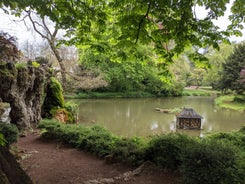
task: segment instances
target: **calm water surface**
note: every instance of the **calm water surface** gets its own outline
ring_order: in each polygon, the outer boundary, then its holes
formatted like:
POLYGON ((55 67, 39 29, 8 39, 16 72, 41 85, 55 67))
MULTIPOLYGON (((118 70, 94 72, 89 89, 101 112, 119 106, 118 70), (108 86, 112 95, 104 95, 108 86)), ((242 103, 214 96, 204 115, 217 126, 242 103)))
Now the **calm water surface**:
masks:
POLYGON ((173 97, 169 98, 134 99, 98 99, 78 100, 74 101, 79 104, 78 117, 78 121, 83 124, 97 124, 102 125, 113 132, 115 134, 129 137, 138 136, 146 136, 163 133, 174 132, 180 132, 191 135, 198 136, 202 136, 208 133, 213 132, 237 130, 243 125, 245 125, 245 113, 226 109, 222 109, 216 106, 215 106, 213 97, 173 97), (157 112, 153 109, 158 108, 192 108, 202 116, 203 116, 202 123, 202 130, 182 130, 176 129, 175 122, 176 119, 175 114, 168 114, 157 112))

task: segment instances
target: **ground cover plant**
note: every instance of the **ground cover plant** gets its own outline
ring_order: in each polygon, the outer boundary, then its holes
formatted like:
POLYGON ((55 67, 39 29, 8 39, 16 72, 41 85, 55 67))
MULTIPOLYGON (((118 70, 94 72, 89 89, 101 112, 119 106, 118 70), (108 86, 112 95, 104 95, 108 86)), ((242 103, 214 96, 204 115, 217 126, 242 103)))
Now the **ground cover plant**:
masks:
POLYGON ((219 133, 203 138, 191 137, 179 134, 173 134, 160 135, 147 138, 125 138, 114 135, 106 129, 100 126, 85 126, 77 124, 75 125, 62 124, 52 120, 44 120, 38 125, 42 130, 42 137, 50 139, 55 139, 67 144, 69 144, 76 148, 88 151, 103 158, 110 156, 114 161, 123 162, 137 166, 146 161, 151 161, 160 167, 181 173, 183 183, 237 183, 242 184, 245 180, 245 176, 244 172, 245 168, 245 129, 244 127, 239 131, 227 133, 219 133))

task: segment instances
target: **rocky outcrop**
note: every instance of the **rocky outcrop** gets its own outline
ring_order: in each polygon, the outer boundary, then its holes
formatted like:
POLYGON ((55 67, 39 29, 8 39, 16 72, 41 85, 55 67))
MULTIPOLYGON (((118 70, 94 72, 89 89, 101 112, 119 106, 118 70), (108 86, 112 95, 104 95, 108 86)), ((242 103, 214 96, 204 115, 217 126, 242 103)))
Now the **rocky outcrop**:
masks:
POLYGON ((10 113, 11 123, 16 124, 19 129, 26 129, 31 127, 35 127, 39 121, 41 117, 41 107, 43 96, 43 94, 47 79, 47 72, 41 67, 32 67, 32 66, 16 68, 12 63, 0 63, 0 97, 2 101, 10 104, 11 109, 10 113))

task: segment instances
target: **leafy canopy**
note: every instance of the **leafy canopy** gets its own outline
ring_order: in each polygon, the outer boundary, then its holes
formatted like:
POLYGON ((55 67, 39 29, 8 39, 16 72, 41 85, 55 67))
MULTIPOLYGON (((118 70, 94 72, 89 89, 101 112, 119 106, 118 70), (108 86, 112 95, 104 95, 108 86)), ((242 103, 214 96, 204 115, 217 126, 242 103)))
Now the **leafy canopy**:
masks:
POLYGON ((243 84, 242 79, 241 81, 242 75, 241 77, 242 70, 245 66, 245 43, 243 43, 236 46, 232 54, 226 59, 225 63, 223 63, 223 67, 222 76, 220 81, 221 89, 224 90, 230 89, 231 90, 235 90, 238 94, 242 94, 244 91, 245 87, 243 84))
MULTIPOLYGON (((232 23, 226 31, 223 31, 213 24, 212 20, 223 16, 229 0, 187 0, 183 1, 175 0, 112 0, 36 0, 3 0, 0 4, 0 8, 10 7, 16 15, 20 14, 21 10, 28 9, 34 9, 42 16, 48 16, 51 20, 56 22, 58 27, 66 30, 67 34, 70 38, 71 43, 81 42, 85 41, 83 38, 87 39, 93 30, 97 30, 98 35, 106 30, 105 27, 111 25, 113 41, 127 43, 132 46, 137 43, 144 44, 154 43, 156 51, 166 58, 172 58, 173 54, 183 52, 186 46, 193 46, 198 49, 211 45, 215 48, 219 47, 218 42, 227 40, 229 36, 233 34, 237 35, 241 35, 240 30, 243 28, 241 24, 245 21, 244 17, 245 13, 245 1, 239 0, 234 1, 231 9, 232 13, 230 17, 232 23), (208 13, 205 18, 201 19, 196 16, 196 6, 204 6, 208 13)), ((202 59, 202 55, 196 53, 195 59, 202 59)))

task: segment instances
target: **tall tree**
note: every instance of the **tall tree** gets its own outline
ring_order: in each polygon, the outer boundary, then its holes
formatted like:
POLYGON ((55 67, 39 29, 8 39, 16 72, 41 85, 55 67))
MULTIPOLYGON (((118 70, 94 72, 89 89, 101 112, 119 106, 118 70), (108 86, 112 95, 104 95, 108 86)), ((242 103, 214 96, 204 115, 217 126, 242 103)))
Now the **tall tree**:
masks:
POLYGON ((232 54, 228 57, 223 65, 223 70, 222 77, 220 82, 221 86, 221 89, 225 91, 228 89, 234 90, 239 94, 243 93, 245 88, 244 87, 241 82, 241 72, 245 65, 245 45, 244 43, 236 46, 232 54))
POLYGON ((33 27, 34 31, 38 34, 44 39, 48 42, 48 44, 54 55, 59 64, 61 71, 62 82, 64 89, 66 85, 66 69, 58 47, 58 33, 59 29, 57 25, 54 25, 53 30, 48 26, 47 19, 46 20, 45 16, 41 17, 36 14, 38 13, 31 11, 33 10, 26 10, 25 13, 25 17, 28 17, 33 27))
POLYGON ((222 66, 225 61, 231 54, 233 50, 235 44, 233 43, 228 45, 228 44, 221 43, 220 45, 219 43, 220 50, 217 50, 211 47, 206 51, 205 55, 208 59, 208 62, 210 67, 206 69, 206 71, 204 75, 203 85, 206 85, 211 86, 215 89, 219 89, 220 87, 220 80, 222 75, 221 75, 223 68, 222 66))

